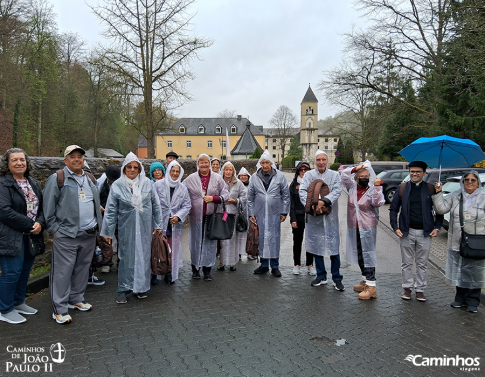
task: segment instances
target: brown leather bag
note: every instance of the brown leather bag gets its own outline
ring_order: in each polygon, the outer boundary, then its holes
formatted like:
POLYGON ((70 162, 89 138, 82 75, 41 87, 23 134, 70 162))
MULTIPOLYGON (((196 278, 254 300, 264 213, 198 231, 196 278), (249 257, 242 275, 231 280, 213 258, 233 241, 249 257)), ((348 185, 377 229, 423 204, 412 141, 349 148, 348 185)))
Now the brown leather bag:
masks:
POLYGON ((151 250, 151 268, 153 273, 157 275, 166 275, 171 273, 172 262, 171 257, 172 259, 171 251, 167 241, 166 237, 160 233, 156 233, 152 235, 151 250))
POLYGON ((100 247, 102 255, 102 261, 98 262, 97 260, 96 253, 93 253, 93 257, 91 265, 93 267, 100 267, 106 265, 112 260, 113 254, 113 249, 111 244, 104 240, 105 239, 98 234, 96 237, 96 247, 100 247))
POLYGON ((328 185, 324 181, 319 179, 312 182, 309 187, 308 192, 305 208, 306 214, 313 216, 319 216, 331 213, 331 206, 324 206, 321 210, 317 210, 318 203, 320 198, 327 196, 330 192, 328 185))
POLYGON ((258 225, 251 222, 249 222, 249 227, 247 235, 246 252, 249 256, 257 257, 259 253, 259 230, 258 225))

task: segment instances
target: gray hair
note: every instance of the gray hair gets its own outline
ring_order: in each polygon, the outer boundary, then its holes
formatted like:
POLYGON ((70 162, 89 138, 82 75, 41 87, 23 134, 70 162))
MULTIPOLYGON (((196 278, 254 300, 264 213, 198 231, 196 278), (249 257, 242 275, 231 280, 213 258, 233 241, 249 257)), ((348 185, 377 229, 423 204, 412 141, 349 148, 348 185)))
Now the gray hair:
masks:
POLYGON ((26 166, 27 168, 25 173, 24 174, 25 177, 29 176, 29 172, 33 170, 34 166, 26 152, 23 149, 19 148, 12 148, 8 150, 7 150, 1 158, 0 161, 0 176, 4 176, 11 173, 9 169, 9 164, 10 154, 15 153, 23 153, 25 157, 26 161, 26 166))

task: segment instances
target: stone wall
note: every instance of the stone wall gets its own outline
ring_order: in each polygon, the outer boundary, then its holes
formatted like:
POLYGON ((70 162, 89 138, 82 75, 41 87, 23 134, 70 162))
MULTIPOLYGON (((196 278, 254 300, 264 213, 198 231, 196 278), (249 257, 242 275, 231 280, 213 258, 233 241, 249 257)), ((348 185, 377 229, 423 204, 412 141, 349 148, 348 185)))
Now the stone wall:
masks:
MULTIPOLYGON (((40 184, 42 188, 43 188, 49 176, 65 166, 63 158, 57 157, 30 157, 35 167, 33 172, 31 174, 40 184)), ((86 161, 89 166, 92 173, 96 178, 100 177, 108 166, 112 165, 121 167, 123 160, 118 159, 87 158, 86 161)), ((257 160, 239 160, 235 161, 231 161, 234 165, 238 173, 243 166, 252 174, 256 171, 256 166, 257 160)), ((190 174, 196 171, 196 161, 182 161, 180 163, 184 169, 184 179, 190 174)), ((148 177, 150 166, 151 164, 161 160, 143 159, 141 161, 148 177)))

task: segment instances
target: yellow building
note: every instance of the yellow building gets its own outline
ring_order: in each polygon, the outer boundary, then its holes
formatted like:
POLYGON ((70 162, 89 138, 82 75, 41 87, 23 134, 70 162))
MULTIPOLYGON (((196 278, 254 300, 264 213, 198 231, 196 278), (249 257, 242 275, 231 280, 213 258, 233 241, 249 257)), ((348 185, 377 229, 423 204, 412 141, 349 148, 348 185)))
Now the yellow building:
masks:
MULTIPOLYGON (((229 136, 229 152, 234 148, 248 126, 252 134, 261 147, 265 145, 265 137, 262 130, 263 126, 255 126, 247 119, 239 115, 235 118, 182 118, 167 131, 160 132, 156 137, 155 146, 155 155, 157 159, 165 159, 166 153, 172 151, 178 154, 180 159, 191 160, 196 159, 199 154, 204 153, 210 156, 211 158, 216 157, 222 159, 226 159, 226 128, 229 136)), ((234 155, 231 159, 241 159, 247 157, 234 155)))

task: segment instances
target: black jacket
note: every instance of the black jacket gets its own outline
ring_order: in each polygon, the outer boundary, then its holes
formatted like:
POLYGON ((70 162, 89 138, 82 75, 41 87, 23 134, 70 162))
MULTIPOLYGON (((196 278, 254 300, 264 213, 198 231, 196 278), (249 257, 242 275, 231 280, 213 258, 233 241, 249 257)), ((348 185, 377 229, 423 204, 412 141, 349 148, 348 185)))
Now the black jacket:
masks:
MULTIPOLYGON (((389 209, 390 213, 390 223, 394 231, 398 229, 403 233, 404 237, 407 237, 409 233, 410 223, 410 205, 411 181, 405 183, 406 185, 401 198, 399 194, 400 186, 396 187, 396 193, 394 196, 389 209), (398 221, 398 212, 399 214, 399 224, 398 221)), ((421 189, 421 197, 423 217, 423 229, 425 237, 429 237, 429 234, 435 229, 441 230, 440 229, 443 223, 443 215, 436 215, 436 220, 433 215, 433 204, 430 190, 426 182, 422 182, 423 186, 421 189)))
POLYGON ((294 178, 289 187, 290 197, 290 223, 295 222, 305 222, 305 206, 301 202, 299 195, 299 185, 297 181, 297 178, 299 174, 299 170, 302 165, 306 165, 309 169, 310 168, 309 164, 305 162, 301 162, 297 165, 294 178))
MULTIPOLYGON (((20 255, 22 248, 23 233, 27 233, 31 231, 34 223, 34 221, 27 216, 27 205, 22 191, 11 174, 0 177, 0 255, 5 256, 16 256, 20 255)), ((39 207, 36 222, 41 223, 43 230, 45 227, 45 223, 42 206, 42 191, 37 181, 29 176, 27 179, 39 200, 39 207)), ((31 247, 29 242, 27 247, 31 247)))

